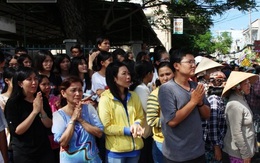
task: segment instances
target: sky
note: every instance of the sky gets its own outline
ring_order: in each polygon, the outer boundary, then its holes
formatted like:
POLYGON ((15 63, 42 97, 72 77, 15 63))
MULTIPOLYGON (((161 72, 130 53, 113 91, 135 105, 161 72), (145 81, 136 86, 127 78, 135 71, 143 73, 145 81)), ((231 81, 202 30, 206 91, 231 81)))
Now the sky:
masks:
MULTIPOLYGON (((249 26, 250 19, 250 15, 249 12, 242 13, 242 12, 235 9, 232 9, 228 11, 220 17, 221 16, 215 16, 211 18, 213 18, 214 26, 211 27, 211 32, 214 33, 219 30, 228 30, 232 29, 237 30, 244 30, 248 28, 249 26)), ((254 10, 251 11, 251 22, 255 21, 256 19, 260 19, 260 7, 257 7, 258 11, 254 10)), ((258 3, 258 6, 260 6, 260 0, 258 3)))
MULTIPOLYGON (((213 35, 217 32, 215 31, 224 30, 228 30, 232 29, 237 30, 244 30, 248 28, 249 27, 250 19, 249 12, 244 12, 244 13, 235 9, 231 9, 221 16, 215 16, 211 18, 213 18, 214 26, 210 27, 212 28, 210 29, 213 34, 213 35)), ((255 21, 256 19, 260 19, 260 4, 260 0, 256 0, 257 6, 259 6, 257 9, 259 11, 253 10, 251 12, 251 22, 255 21)), ((131 0, 131 2, 136 3, 140 3, 141 0, 131 0)))

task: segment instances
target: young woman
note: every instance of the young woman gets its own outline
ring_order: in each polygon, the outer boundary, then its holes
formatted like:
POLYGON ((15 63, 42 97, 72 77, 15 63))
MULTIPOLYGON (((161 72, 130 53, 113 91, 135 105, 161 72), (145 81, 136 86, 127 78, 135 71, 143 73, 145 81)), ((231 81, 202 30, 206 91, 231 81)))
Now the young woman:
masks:
POLYGON ((58 96, 56 96, 52 94, 50 94, 51 90, 50 82, 47 76, 45 75, 40 75, 38 76, 39 80, 39 91, 41 91, 44 97, 45 96, 48 100, 49 104, 51 108, 51 111, 54 112, 58 110, 59 108, 60 110, 60 97, 58 96))
POLYGON ((101 163, 98 153, 98 149, 95 142, 95 136, 100 137, 102 136, 103 125, 101 123, 96 112, 95 108, 90 105, 83 105, 81 101, 83 93, 82 88, 83 84, 81 79, 77 77, 69 77, 63 81, 60 87, 62 97, 66 99, 67 103, 66 105, 53 114, 53 121, 52 132, 54 133, 54 137, 55 141, 59 143, 61 147, 60 154, 60 163, 81 163, 86 162, 97 163, 101 163))
MULTIPOLYGON (((160 108, 158 100, 158 97, 159 87, 158 87, 153 91, 152 91, 148 98, 147 103, 147 114, 146 119, 148 124, 152 127, 154 143, 153 141, 152 152, 153 159, 155 163, 163 163, 162 145, 164 138, 163 134, 162 133, 160 115, 160 108)), ((158 66, 157 68, 159 81, 157 86, 165 83, 170 80, 174 77, 172 65, 168 62, 161 62, 158 66)))
POLYGON ((5 110, 5 114, 6 118, 12 138, 11 143, 13 151, 13 156, 14 162, 19 163, 42 163, 46 162, 50 163, 54 162, 53 152, 51 149, 47 129, 51 127, 52 123, 51 116, 52 118, 52 114, 48 104, 43 102, 43 97, 41 92, 37 92, 38 84, 37 72, 31 68, 27 67, 21 67, 13 78, 13 90, 11 95, 6 104, 5 110))
MULTIPOLYGON (((5 108, 7 100, 8 100, 12 92, 13 88, 12 82, 13 78, 15 75, 15 69, 11 67, 6 67, 8 68, 4 68, 3 77, 5 85, 5 86, 3 90, 1 95, 0 93, 0 106, 3 112, 5 108)), ((6 132, 8 150, 9 160, 11 163, 13 159, 11 146, 10 143, 10 133, 8 129, 5 130, 6 132)))
POLYGON ((128 59, 126 55, 126 53, 122 48, 119 48, 115 49, 112 53, 113 60, 114 62, 117 61, 122 62, 127 59, 128 59))
POLYGON ((104 51, 101 51, 94 61, 93 66, 93 70, 96 71, 92 76, 92 85, 91 90, 95 93, 100 97, 101 93, 106 89, 107 85, 105 75, 106 73, 106 69, 108 65, 112 62, 112 54, 108 52, 104 51))
MULTIPOLYGON (((135 76, 133 79, 133 83, 130 87, 130 91, 131 90, 137 93, 141 101, 145 119, 146 119, 147 101, 150 91, 148 87, 147 86, 148 83, 152 81, 153 75, 153 71, 154 69, 152 63, 149 62, 144 60, 145 61, 140 61, 136 62, 135 67, 135 76)), ((146 123, 148 122, 144 121, 143 125, 145 129, 143 137, 144 139, 144 147, 141 151, 141 154, 139 162, 152 162, 152 157, 148 157, 151 155, 152 155, 152 144, 151 127, 146 123)))
POLYGON ((138 53, 136 57, 136 62, 144 60, 149 61, 150 61, 150 58, 148 53, 144 52, 142 52, 142 51, 138 53))
POLYGON ((83 92, 84 93, 91 89, 91 80, 88 74, 88 68, 86 59, 82 57, 74 57, 71 62, 70 71, 70 75, 75 76, 77 76, 82 80, 83 84, 82 90, 83 92))
MULTIPOLYGON (((50 107, 47 107, 51 109, 52 113, 60 109, 60 97, 52 94, 50 94, 51 89, 50 84, 50 82, 47 76, 43 75, 39 75, 38 77, 39 83, 38 91, 40 91, 45 98, 44 99, 46 103, 49 103, 50 107)), ((59 161, 59 144, 54 141, 54 137, 51 131, 51 129, 48 129, 48 134, 51 145, 51 147, 54 153, 54 158, 56 163, 60 162, 59 161)))
POLYGON ((55 58, 54 62, 55 68, 56 73, 61 76, 62 81, 70 75, 70 71, 69 73, 71 62, 70 57, 66 54, 58 54, 55 58))
POLYGON ((51 85, 51 94, 55 94, 55 95, 59 94, 58 88, 62 81, 62 80, 60 76, 55 74, 53 71, 54 66, 53 65, 54 58, 51 52, 46 50, 40 50, 35 57, 35 62, 34 66, 38 72, 40 74, 45 75, 49 78, 51 85))
POLYGON ((18 60, 17 62, 18 57, 14 55, 15 56, 10 56, 6 58, 5 67, 13 67, 15 69, 19 68, 18 67, 18 60))
POLYGON ((137 163, 140 155, 140 151, 143 146, 143 142, 141 137, 144 131, 141 125, 144 118, 141 101, 136 93, 127 90, 131 83, 131 78, 130 73, 128 69, 125 64, 119 62, 115 62, 108 65, 106 72, 106 81, 108 85, 109 89, 103 92, 100 99, 98 109, 99 116, 104 126, 105 137, 106 141, 105 144, 107 152, 106 153, 106 158, 108 163, 120 162, 131 163, 137 163))
POLYGON ((6 103, 12 92, 13 88, 12 83, 13 77, 15 74, 16 69, 15 71, 15 69, 11 67, 6 67, 8 68, 4 68, 3 77, 5 85, 4 89, 3 89, 1 94, 0 95, 0 106, 3 111, 5 108, 6 103))
POLYGON ((26 67, 32 67, 32 58, 27 54, 22 54, 24 55, 20 55, 17 60, 19 66, 26 67))

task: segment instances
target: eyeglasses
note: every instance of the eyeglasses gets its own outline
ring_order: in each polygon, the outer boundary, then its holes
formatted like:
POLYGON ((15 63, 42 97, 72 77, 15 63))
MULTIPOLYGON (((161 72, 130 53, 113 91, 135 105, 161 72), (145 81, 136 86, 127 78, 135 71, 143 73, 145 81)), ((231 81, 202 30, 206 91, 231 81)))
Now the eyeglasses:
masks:
POLYGON ((187 61, 182 61, 179 63, 189 63, 191 65, 195 64, 197 62, 194 60, 191 60, 187 61))
POLYGON ((226 79, 220 78, 216 79, 214 78, 210 78, 210 82, 226 82, 226 79))

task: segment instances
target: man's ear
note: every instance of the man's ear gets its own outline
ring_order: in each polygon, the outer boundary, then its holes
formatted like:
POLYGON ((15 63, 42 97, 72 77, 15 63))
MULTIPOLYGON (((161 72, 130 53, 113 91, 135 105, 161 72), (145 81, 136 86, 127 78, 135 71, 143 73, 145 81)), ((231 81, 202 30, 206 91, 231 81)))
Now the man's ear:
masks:
POLYGON ((179 63, 175 62, 174 64, 173 62, 173 66, 175 70, 179 70, 179 63))

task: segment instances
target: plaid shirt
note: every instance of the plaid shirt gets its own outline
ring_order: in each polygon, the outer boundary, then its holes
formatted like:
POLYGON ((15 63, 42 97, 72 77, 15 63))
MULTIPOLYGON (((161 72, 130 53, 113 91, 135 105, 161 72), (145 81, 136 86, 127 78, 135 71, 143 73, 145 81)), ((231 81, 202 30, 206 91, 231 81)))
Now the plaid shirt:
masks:
POLYGON ((206 149, 211 150, 213 150, 213 147, 216 145, 220 146, 220 148, 223 148, 223 140, 226 133, 226 124, 224 110, 225 112, 225 106, 224 101, 221 97, 214 95, 210 95, 208 98, 208 100, 210 104, 211 111, 210 115, 210 119, 206 121, 205 131, 204 135, 206 136, 206 149))
POLYGON ((260 101, 259 103, 260 97, 260 80, 259 80, 251 86, 250 94, 246 96, 247 103, 249 104, 250 108, 253 112, 254 113, 260 114, 260 101))

